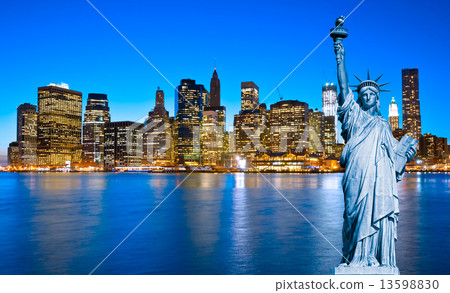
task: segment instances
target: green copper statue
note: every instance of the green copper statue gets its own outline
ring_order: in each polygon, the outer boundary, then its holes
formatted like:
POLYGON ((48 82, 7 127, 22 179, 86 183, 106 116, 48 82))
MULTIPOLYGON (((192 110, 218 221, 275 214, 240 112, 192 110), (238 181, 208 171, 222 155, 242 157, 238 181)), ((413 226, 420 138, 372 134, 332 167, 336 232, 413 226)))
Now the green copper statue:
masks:
POLYGON ((343 228, 342 232, 343 242, 343 257, 341 265, 334 269, 334 274, 398 274, 395 253, 395 244, 397 237, 397 226, 399 211, 399 201, 396 182, 402 179, 406 163, 412 160, 416 152, 417 141, 406 135, 400 142, 394 138, 389 124, 380 114, 380 99, 381 86, 386 85, 377 83, 381 76, 372 81, 368 73, 367 80, 357 78, 360 82, 355 91, 358 96, 356 102, 350 87, 345 62, 345 54, 343 40, 348 35, 346 29, 341 27, 345 18, 341 17, 336 20, 336 27, 330 34, 333 38, 337 64, 337 72, 340 91, 338 98, 338 117, 342 125, 342 136, 346 143, 340 161, 341 166, 345 168, 342 181, 345 205, 343 228))

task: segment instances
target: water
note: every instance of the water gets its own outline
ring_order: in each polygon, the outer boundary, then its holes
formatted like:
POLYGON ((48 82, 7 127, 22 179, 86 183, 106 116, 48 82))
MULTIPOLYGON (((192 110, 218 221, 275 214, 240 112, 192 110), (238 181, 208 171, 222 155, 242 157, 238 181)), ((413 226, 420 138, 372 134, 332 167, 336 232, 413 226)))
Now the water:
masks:
MULTIPOLYGON (((304 215, 298 213, 260 174, 207 174, 192 174, 97 270, 95 274, 327 274, 340 260, 340 256, 333 246, 340 250, 343 203, 340 186, 341 174, 267 174, 263 175, 304 215), (311 222, 328 240, 324 239, 303 217, 311 222)), ((180 183, 187 174, 62 174, 0 173, 0 274, 87 274, 124 239, 126 235, 180 183)), ((405 180, 399 184, 400 204, 399 240, 397 244, 397 261, 402 274, 450 274, 450 263, 448 253, 450 249, 450 174, 407 174, 405 180)))

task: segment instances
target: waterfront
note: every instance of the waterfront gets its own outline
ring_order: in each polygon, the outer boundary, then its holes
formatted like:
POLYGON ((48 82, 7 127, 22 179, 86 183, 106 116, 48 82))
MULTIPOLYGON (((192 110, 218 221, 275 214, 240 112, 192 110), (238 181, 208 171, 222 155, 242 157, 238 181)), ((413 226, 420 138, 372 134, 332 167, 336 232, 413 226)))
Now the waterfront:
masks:
MULTIPOLYGON (((113 253, 98 270, 96 274, 326 274, 341 260, 338 252, 289 205, 261 175, 240 173, 226 174, 198 173, 190 176, 148 219, 142 226, 113 253)), ((0 274, 87 274, 167 195, 179 184, 187 174, 134 174, 94 173, 90 174, 32 173, 0 173, 0 185, 2 192, 0 199, 0 274)), ((450 174, 406 174, 404 181, 399 183, 400 206, 399 239, 397 246, 397 259, 401 274, 450 274, 450 262, 446 252, 450 250, 450 174)), ((341 173, 329 174, 264 174, 337 249, 341 250, 341 233, 343 202, 340 186, 341 173)))

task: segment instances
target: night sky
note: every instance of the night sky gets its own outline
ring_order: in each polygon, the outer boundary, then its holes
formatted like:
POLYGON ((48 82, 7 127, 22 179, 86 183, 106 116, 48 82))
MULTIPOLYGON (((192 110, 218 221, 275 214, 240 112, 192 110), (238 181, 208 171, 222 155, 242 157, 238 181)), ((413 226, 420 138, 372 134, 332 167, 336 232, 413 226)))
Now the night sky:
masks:
MULTIPOLYGON (((339 1, 136 1, 91 0, 91 1, 172 84, 177 86, 184 77, 194 79, 208 89, 215 62, 221 83, 221 103, 227 107, 227 124, 232 125, 234 116, 240 109, 240 81, 253 81, 260 87, 260 102, 326 37, 338 16, 349 14, 362 0, 339 1)), ((155 91, 159 85, 165 93, 167 110, 173 117, 175 90, 84 0, 67 1, 2 1, 0 7, 2 14, 0 21, 2 41, 0 48, 0 123, 2 131, 0 138, 0 154, 3 162, 8 144, 16 139, 16 109, 22 102, 37 103, 37 87, 60 82, 68 83, 71 89, 83 92, 83 112, 89 92, 106 93, 109 97, 112 121, 138 120, 154 107, 155 91)), ((450 76, 449 39, 450 26, 448 18, 450 11, 449 1, 407 1, 367 0, 344 22, 350 36, 344 41, 347 65, 352 84, 358 83, 352 74, 365 77, 369 68, 373 79, 384 73, 380 83, 391 82, 386 88, 393 91, 381 95, 382 115, 387 118, 389 101, 393 96, 401 107, 401 68, 419 68, 419 80, 422 121, 422 132, 450 138, 448 114, 450 99, 445 92, 450 76)), ((295 99, 306 102, 313 108, 322 108, 321 87, 324 83, 337 81, 332 39, 328 38, 278 89, 284 99, 295 99)), ((280 100, 276 91, 264 101, 268 106, 280 100)))

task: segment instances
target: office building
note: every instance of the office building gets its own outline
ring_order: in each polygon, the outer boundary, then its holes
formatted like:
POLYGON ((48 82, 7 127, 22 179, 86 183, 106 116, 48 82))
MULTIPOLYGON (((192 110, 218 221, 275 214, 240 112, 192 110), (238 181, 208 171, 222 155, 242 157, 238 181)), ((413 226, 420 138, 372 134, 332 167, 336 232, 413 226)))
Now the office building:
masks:
POLYGON ((210 101, 209 106, 212 107, 217 107, 221 106, 220 101, 220 80, 217 73, 216 68, 214 68, 213 76, 212 76, 210 84, 210 101))
POLYGON ((335 157, 336 155, 336 147, 335 149, 336 141, 336 133, 335 126, 336 128, 335 120, 335 116, 324 116, 324 131, 323 140, 325 151, 326 157, 335 157))
POLYGON ((165 108, 164 92, 158 87, 155 97, 155 106, 153 110, 149 112, 143 133, 143 140, 144 144, 143 149, 143 160, 142 164, 145 166, 163 166, 172 165, 174 158, 173 153, 174 147, 172 131, 174 117, 169 117, 169 113, 165 108))
POLYGON ((255 110, 258 106, 259 102, 259 88, 254 82, 250 81, 248 82, 241 82, 241 111, 251 111, 255 110))
POLYGON ((308 112, 308 123, 309 129, 308 133, 309 145, 309 154, 320 153, 325 153, 324 142, 324 133, 325 129, 324 118, 324 113, 317 109, 313 110, 311 108, 308 112))
POLYGON ((38 114, 37 137, 37 164, 40 166, 64 166, 69 163, 79 163, 81 160, 81 155, 82 147, 81 143, 82 125, 82 93, 74 90, 70 90, 68 84, 52 84, 38 88, 38 114))
POLYGON ((11 167, 19 167, 20 165, 19 143, 19 142, 12 142, 9 144, 7 156, 8 160, 8 165, 11 167))
POLYGON ((119 167, 139 167, 142 163, 142 153, 143 137, 142 128, 145 126, 141 123, 126 121, 121 121, 119 122, 110 122, 105 124, 104 160, 104 165, 106 168, 119 167))
POLYGON ((270 104, 269 118, 270 132, 268 148, 273 152, 287 152, 288 150, 295 151, 300 151, 308 147, 308 139, 309 133, 307 125, 308 125, 308 104, 306 103, 295 100, 283 100, 271 105, 270 104))
POLYGON ((19 145, 19 165, 25 167, 36 166, 37 162, 37 116, 36 105, 32 105, 28 103, 20 105, 17 109, 17 141, 19 145))
POLYGON ((209 93, 203 85, 197 84, 196 85, 195 80, 187 79, 183 79, 177 89, 176 95, 177 99, 176 104, 177 137, 176 148, 176 164, 197 165, 200 163, 200 129, 202 120, 204 107, 209 104, 209 93))
POLYGON ((105 94, 89 93, 84 117, 83 128, 83 141, 82 150, 83 148, 82 156, 83 162, 87 164, 92 164, 98 166, 103 166, 104 162, 104 135, 105 123, 110 122, 110 116, 107 95, 105 94))
POLYGON ((399 129, 399 118, 398 107, 395 101, 394 97, 392 97, 392 100, 390 105, 389 106, 389 113, 388 117, 389 123, 391 127, 392 132, 393 132, 398 129, 399 129))
POLYGON ((403 122, 403 128, 404 132, 419 141, 421 134, 421 116, 420 112, 419 89, 419 78, 418 69, 417 68, 413 69, 402 69, 402 100, 403 122))
POLYGON ((322 103, 324 116, 333 116, 335 121, 334 122, 334 126, 335 134, 334 136, 337 144, 339 136, 339 132, 337 112, 337 86, 332 83, 326 83, 322 88, 322 103))
POLYGON ((442 160, 445 158, 448 151, 447 138, 438 137, 429 133, 425 133, 424 135, 420 137, 419 144, 420 154, 422 158, 427 159, 431 159, 442 160))
POLYGON ((241 110, 239 114, 234 116, 234 142, 232 147, 236 153, 250 160, 254 159, 258 153, 265 152, 267 151, 267 146, 270 135, 270 132, 268 126, 268 116, 266 104, 262 103, 254 110, 241 110))
POLYGON ((202 165, 215 166, 223 165, 226 153, 225 128, 225 107, 221 106, 216 107, 206 107, 203 113, 200 141, 201 141, 202 165))

